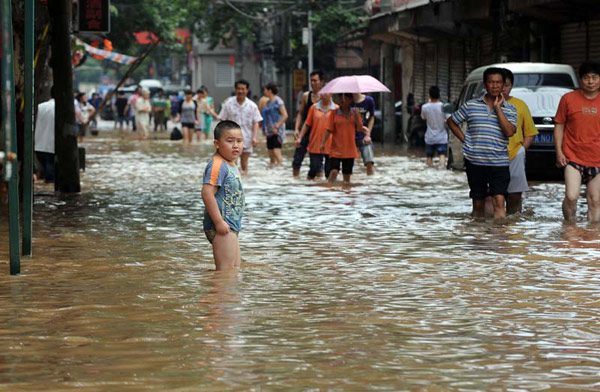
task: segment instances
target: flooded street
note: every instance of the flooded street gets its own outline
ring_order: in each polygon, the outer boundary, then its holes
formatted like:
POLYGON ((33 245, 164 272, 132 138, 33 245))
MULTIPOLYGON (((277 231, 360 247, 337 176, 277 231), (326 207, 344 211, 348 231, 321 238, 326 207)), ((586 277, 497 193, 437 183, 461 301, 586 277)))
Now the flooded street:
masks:
POLYGON ((425 158, 415 153, 376 149, 377 174, 369 179, 358 160, 352 187, 347 189, 291 178, 291 142, 284 149, 286 168, 267 169, 268 157, 263 143, 250 161, 251 176, 244 178, 247 205, 240 240, 243 262, 238 276, 215 273, 211 249, 202 230, 201 174, 213 149, 211 144, 186 146, 165 140, 147 142, 125 141, 103 135, 86 140, 87 162, 80 195, 56 197, 48 186, 38 186, 34 209, 34 257, 21 259, 22 276, 8 275, 8 233, 6 212, 2 210, 0 230, 0 390, 143 390, 389 390, 445 391, 598 390, 600 386, 600 228, 585 224, 586 205, 580 204, 578 226, 563 225, 561 208, 564 186, 558 183, 534 183, 524 202, 526 212, 501 223, 472 221, 465 173, 425 169, 425 158))

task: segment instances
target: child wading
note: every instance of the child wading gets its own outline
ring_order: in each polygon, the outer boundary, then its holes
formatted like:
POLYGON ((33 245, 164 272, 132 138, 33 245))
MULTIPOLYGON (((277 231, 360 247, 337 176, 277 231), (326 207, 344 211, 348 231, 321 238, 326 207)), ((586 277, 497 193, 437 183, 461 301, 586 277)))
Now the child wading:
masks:
POLYGON ((243 151, 243 140, 242 131, 239 125, 232 121, 222 121, 216 127, 214 133, 214 144, 216 151, 205 169, 202 191, 202 196, 205 207, 203 226, 207 238, 212 245, 216 270, 221 270, 240 267, 241 257, 238 240, 238 234, 241 229, 241 223, 245 200, 240 174, 236 165, 236 161, 243 151))
POLYGON ((338 95, 339 107, 329 118, 329 123, 321 144, 321 151, 324 152, 327 140, 331 133, 332 137, 330 152, 330 173, 328 179, 330 183, 335 182, 341 165, 344 183, 349 183, 352 174, 354 163, 354 159, 358 158, 358 153, 355 141, 356 132, 362 132, 362 119, 357 109, 350 108, 354 97, 350 94, 342 94, 338 95))

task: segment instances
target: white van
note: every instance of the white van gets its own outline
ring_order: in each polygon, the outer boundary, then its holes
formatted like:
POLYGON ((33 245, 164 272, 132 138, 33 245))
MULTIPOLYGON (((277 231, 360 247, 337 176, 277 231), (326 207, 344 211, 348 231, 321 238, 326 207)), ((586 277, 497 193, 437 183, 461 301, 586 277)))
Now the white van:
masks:
MULTIPOLYGON (((479 97, 485 94, 485 88, 483 82, 483 74, 486 68, 493 67, 505 68, 512 71, 515 78, 511 95, 523 100, 528 106, 539 134, 535 138, 530 148, 527 152, 527 173, 547 174, 547 172, 556 171, 555 164, 555 150, 553 140, 554 119, 561 97, 566 93, 579 87, 578 79, 571 65, 540 63, 499 63, 477 68, 468 75, 455 106, 455 110, 468 100, 479 97)), ((462 149, 462 144, 450 131, 448 157, 448 168, 464 169, 462 149)))

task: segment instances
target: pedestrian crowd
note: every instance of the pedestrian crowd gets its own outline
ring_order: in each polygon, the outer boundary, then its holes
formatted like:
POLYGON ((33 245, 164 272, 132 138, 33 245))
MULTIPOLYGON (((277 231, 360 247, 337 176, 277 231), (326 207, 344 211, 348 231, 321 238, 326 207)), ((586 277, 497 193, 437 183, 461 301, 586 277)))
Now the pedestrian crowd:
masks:
MULTIPOLYGON (((464 143, 463 149, 466 171, 473 207, 472 213, 474 217, 484 217, 486 213, 486 198, 495 218, 505 217, 507 213, 519 212, 522 208, 522 193, 529 189, 525 173, 525 151, 531 144, 537 132, 529 110, 524 101, 510 95, 515 78, 510 70, 492 67, 484 71, 483 80, 486 92, 483 96, 465 102, 447 121, 447 125, 455 136, 464 143), (465 131, 459 126, 466 123, 465 131)), ((562 96, 554 120, 555 124, 553 137, 556 151, 556 166, 564 168, 565 192, 562 207, 565 220, 574 221, 582 183, 586 185, 587 214, 589 222, 600 222, 600 124, 600 63, 586 61, 580 66, 579 73, 580 88, 562 96)))
MULTIPOLYGON (((204 229, 212 245, 217 269, 239 266, 240 254, 237 236, 241 229, 244 201, 241 174, 249 174, 249 159, 258 143, 259 128, 265 137, 271 167, 284 165, 281 150, 285 137, 285 125, 289 115, 275 83, 266 84, 258 104, 248 98, 250 85, 245 79, 235 81, 235 94, 224 101, 218 114, 207 89, 203 86, 194 93, 188 89, 175 111, 161 89, 152 100, 148 90, 140 88, 128 99, 119 91, 115 100, 116 122, 123 131, 123 123, 129 128, 130 113, 139 138, 147 138, 151 115, 155 123, 155 131, 165 130, 168 117, 181 124, 183 143, 208 139, 213 133, 216 152, 206 167, 203 183, 202 197, 205 204, 204 229), (240 157, 240 170, 236 167, 240 157)), ((452 113, 446 113, 437 86, 432 86, 429 91, 429 102, 422 107, 420 116, 427 124, 425 138, 427 166, 433 166, 435 154, 439 155, 439 167, 445 168, 448 140, 447 127, 463 144, 463 153, 472 206, 472 215, 477 218, 489 215, 499 218, 522 210, 522 193, 529 190, 525 170, 525 153, 538 132, 526 103, 510 94, 516 77, 509 69, 490 67, 483 73, 484 95, 467 101, 452 113)), ((332 184, 342 172, 343 183, 350 183, 355 160, 360 156, 369 176, 375 173, 374 152, 371 136, 375 120, 375 103, 372 97, 359 93, 328 94, 320 92, 325 83, 323 73, 317 70, 310 74, 310 90, 302 94, 294 124, 293 136, 295 149, 292 164, 292 176, 299 176, 304 159, 309 156, 308 179, 326 178, 332 184)), ((587 214, 589 222, 600 222, 600 75, 600 63, 584 62, 579 69, 580 88, 566 94, 561 98, 555 118, 554 138, 557 166, 564 168, 565 192, 562 207, 565 220, 574 221, 582 184, 586 186, 587 214)), ((54 100, 39 104, 36 128, 36 154, 47 181, 53 181, 54 100)), ((85 135, 85 126, 99 104, 97 95, 88 102, 84 93, 75 96, 75 109, 80 138, 85 135)))

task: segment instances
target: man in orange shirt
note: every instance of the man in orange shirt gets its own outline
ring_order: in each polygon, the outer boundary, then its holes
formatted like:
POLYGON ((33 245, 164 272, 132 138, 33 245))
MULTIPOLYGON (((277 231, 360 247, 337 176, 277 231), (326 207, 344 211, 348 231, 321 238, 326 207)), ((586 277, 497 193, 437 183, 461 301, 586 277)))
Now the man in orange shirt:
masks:
POLYGON ((324 171, 326 179, 329 175, 329 157, 331 142, 331 138, 322 152, 320 148, 320 144, 327 129, 329 122, 329 117, 339 108, 331 99, 331 94, 321 94, 318 102, 310 107, 306 119, 299 136, 296 140, 296 147, 298 148, 309 129, 311 129, 307 148, 310 158, 310 168, 306 179, 312 180, 316 177, 322 177, 324 171))
POLYGON ((331 183, 335 183, 341 165, 344 183, 349 183, 352 174, 354 163, 354 159, 358 158, 358 153, 355 141, 356 133, 363 130, 362 125, 362 118, 356 108, 350 108, 353 101, 353 94, 342 94, 337 96, 339 97, 339 109, 332 113, 324 136, 320 146, 321 151, 324 151, 327 140, 331 134, 332 136, 330 152, 330 174, 327 180, 331 183))
POLYGON ((557 166, 565 168, 565 196, 562 206, 564 219, 568 221, 575 221, 576 217, 577 202, 580 193, 581 183, 586 184, 586 195, 588 206, 588 222, 600 222, 600 157, 600 64, 593 62, 584 62, 580 67, 579 72, 581 89, 565 94, 561 100, 555 118, 554 140, 556 149, 556 160, 557 166))

